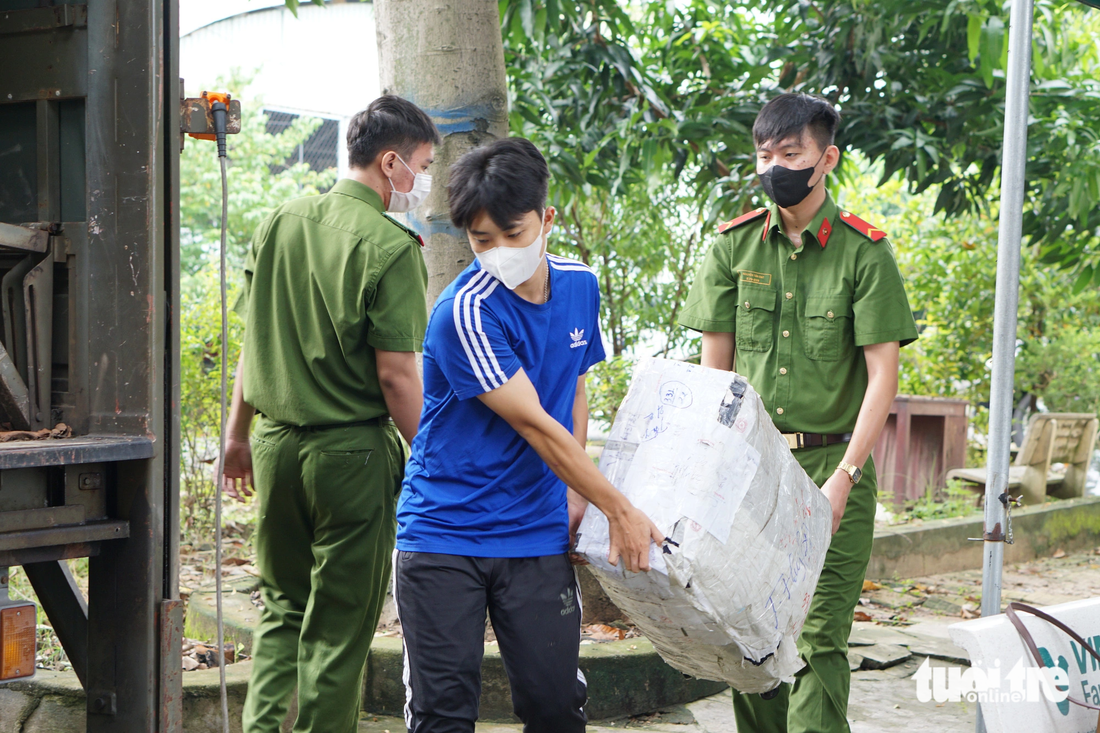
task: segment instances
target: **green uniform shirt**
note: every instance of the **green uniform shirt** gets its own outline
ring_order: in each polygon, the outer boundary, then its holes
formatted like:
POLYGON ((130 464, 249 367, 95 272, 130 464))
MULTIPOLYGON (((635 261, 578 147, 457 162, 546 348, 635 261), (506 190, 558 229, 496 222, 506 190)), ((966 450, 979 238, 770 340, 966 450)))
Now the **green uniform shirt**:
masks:
POLYGON ((238 306, 246 319, 244 401, 275 421, 300 426, 340 424, 368 420, 388 413, 378 379, 375 350, 420 351, 427 323, 426 296, 427 274, 417 235, 383 214, 382 198, 366 185, 344 178, 326 194, 298 199, 279 207, 257 228, 246 259, 244 292, 238 306))
POLYGON ((824 204, 805 231, 797 248, 782 230, 778 209, 774 204, 723 225, 696 278, 679 319, 679 324, 699 331, 735 333, 736 371, 745 376, 767 405, 776 426, 783 432, 843 433, 852 431, 868 384, 867 370, 861 346, 898 340, 903 346, 917 339, 916 327, 894 256, 885 234, 838 208, 828 193, 824 204))

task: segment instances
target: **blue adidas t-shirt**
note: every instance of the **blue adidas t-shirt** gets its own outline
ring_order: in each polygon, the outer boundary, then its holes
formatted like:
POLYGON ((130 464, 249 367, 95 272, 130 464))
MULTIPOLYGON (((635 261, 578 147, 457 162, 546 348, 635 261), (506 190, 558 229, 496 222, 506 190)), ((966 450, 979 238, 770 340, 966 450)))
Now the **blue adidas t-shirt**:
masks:
POLYGON ((565 553, 569 547, 566 488, 533 449, 505 420, 488 408, 476 397, 501 386, 522 368, 533 383, 545 411, 571 432, 577 378, 606 357, 599 326, 599 291, 596 276, 585 264, 549 254, 551 298, 547 304, 533 304, 519 297, 474 262, 440 295, 430 317, 423 350, 424 404, 418 434, 414 440, 397 512, 397 546, 398 550, 482 557, 531 557, 565 553))

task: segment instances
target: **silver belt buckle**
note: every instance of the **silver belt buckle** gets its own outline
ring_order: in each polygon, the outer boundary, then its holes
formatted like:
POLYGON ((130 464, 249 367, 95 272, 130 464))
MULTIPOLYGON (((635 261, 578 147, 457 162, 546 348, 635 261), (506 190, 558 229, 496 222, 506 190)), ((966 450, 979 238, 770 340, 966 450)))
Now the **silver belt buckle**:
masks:
POLYGON ((790 450, 796 450, 804 446, 802 433, 791 433, 789 434, 782 434, 786 440, 790 450))

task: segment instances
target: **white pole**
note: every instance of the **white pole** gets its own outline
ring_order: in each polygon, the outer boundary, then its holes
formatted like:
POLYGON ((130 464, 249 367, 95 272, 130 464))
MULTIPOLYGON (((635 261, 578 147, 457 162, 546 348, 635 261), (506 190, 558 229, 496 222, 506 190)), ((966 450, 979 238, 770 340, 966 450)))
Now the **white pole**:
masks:
MULTIPOLYGON (((1006 530, 1006 505, 998 498, 1007 491, 1011 434, 1022 223, 1027 147, 1027 130, 1033 15, 1033 0, 1011 0, 1004 136, 1001 176, 1001 192, 993 344, 989 430, 988 477, 985 496, 983 585, 981 609, 983 617, 1001 613, 1001 593, 1004 541, 1006 530)), ((976 728, 979 733, 984 733, 985 725, 979 707, 976 728)))

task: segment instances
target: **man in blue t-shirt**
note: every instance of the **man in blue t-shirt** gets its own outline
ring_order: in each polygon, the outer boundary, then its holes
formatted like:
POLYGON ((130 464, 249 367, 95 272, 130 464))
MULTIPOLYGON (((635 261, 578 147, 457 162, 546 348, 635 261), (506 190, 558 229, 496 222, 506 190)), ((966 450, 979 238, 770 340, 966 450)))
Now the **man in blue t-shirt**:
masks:
POLYGON ((485 617, 488 610, 510 681, 514 709, 528 733, 579 733, 585 730, 586 686, 578 667, 580 596, 568 554, 571 537, 590 501, 610 518, 612 563, 621 558, 629 571, 647 571, 651 540, 662 542, 659 530, 600 474, 583 449, 588 422, 585 373, 605 357, 599 325, 599 295, 597 277, 583 264, 544 252, 555 213, 546 203, 549 170, 543 157, 530 141, 511 137, 470 152, 452 167, 448 189, 452 222, 466 232, 477 259, 440 295, 431 314, 424 345, 424 405, 398 508, 395 594, 405 642, 406 724, 411 733, 472 733, 477 720, 485 617))

